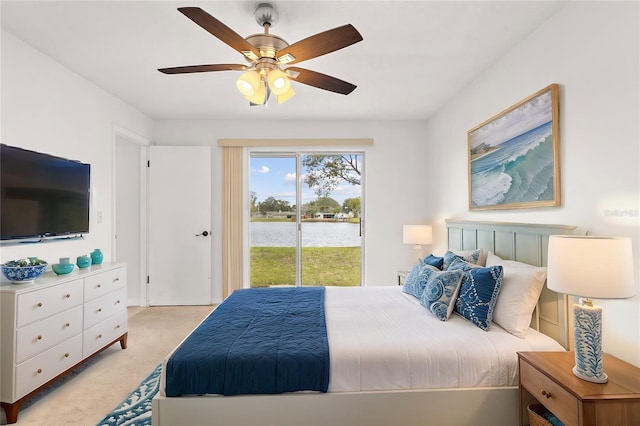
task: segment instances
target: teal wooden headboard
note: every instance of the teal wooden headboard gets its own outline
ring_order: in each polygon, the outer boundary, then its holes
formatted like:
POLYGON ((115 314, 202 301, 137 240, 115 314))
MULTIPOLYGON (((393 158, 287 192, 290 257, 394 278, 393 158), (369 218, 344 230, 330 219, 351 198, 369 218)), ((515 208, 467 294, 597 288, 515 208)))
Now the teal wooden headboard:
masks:
MULTIPOLYGON (((469 250, 481 248, 491 252, 504 259, 513 260, 537 266, 546 266, 548 241, 550 235, 573 234, 576 226, 520 223, 456 220, 446 220, 449 250, 469 250)), ((570 349, 568 306, 568 296, 548 290, 546 283, 532 317, 531 327, 553 338, 566 348, 570 349)))

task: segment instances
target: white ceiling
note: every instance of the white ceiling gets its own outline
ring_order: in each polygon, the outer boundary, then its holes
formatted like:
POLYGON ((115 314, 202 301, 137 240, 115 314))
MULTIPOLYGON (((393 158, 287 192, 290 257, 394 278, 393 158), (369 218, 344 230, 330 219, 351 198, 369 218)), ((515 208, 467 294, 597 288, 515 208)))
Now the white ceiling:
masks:
POLYGON ((108 91, 154 119, 370 119, 425 119, 558 10, 565 1, 273 1, 280 19, 270 31, 292 43, 317 33, 349 23, 357 28, 364 40, 347 48, 304 62, 300 66, 348 81, 359 87, 347 97, 294 82, 295 97, 281 105, 273 102, 266 107, 250 107, 234 86, 239 73, 231 71, 182 75, 163 75, 156 68, 213 63, 245 63, 241 55, 178 12, 178 6, 199 6, 244 37, 262 31, 252 15, 258 1, 1 1, 0 8, 3 28, 83 77, 108 91))

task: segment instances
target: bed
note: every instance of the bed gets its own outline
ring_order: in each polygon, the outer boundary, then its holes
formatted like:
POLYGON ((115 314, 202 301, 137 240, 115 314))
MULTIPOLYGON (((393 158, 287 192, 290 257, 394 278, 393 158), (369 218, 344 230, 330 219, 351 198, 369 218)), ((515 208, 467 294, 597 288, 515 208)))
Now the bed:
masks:
MULTIPOLYGON (((179 346, 165 359, 161 390, 153 402, 153 425, 188 424, 255 425, 304 425, 471 424, 511 425, 517 423, 517 350, 561 350, 568 347, 567 303, 566 298, 543 288, 533 315, 529 319, 531 327, 520 327, 517 333, 493 324, 486 330, 455 313, 443 321, 428 313, 419 299, 399 286, 366 288, 325 288, 321 301, 326 309, 326 334, 328 338, 330 365, 327 389, 308 387, 299 392, 284 391, 272 394, 243 389, 229 392, 213 388, 173 390, 167 384, 167 377, 174 368, 173 358, 183 345, 179 346), (429 339, 415 338, 425 334, 429 339)), ((509 262, 539 266, 546 265, 546 249, 549 235, 572 233, 574 228, 568 226, 459 221, 448 220, 447 225, 449 250, 460 255, 482 249, 485 254, 491 251, 492 261, 504 264, 504 284, 513 269, 509 262)))

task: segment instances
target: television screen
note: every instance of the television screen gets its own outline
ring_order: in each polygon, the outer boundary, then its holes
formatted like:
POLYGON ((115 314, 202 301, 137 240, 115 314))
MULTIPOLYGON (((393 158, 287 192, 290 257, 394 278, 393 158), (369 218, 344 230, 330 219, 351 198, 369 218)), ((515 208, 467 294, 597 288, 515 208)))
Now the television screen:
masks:
POLYGON ((0 232, 2 240, 9 240, 40 237, 51 237, 89 233, 90 178, 90 165, 50 155, 0 144, 0 184, 1 188, 0 209, 0 232))

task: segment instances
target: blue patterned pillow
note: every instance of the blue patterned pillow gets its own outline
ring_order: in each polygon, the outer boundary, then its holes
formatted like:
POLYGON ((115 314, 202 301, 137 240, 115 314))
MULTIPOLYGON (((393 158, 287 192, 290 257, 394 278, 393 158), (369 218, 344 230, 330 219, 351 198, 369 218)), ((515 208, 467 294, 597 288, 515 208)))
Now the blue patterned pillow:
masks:
POLYGON ((493 311, 501 288, 503 275, 503 269, 501 265, 486 267, 479 267, 457 259, 450 265, 449 270, 460 270, 464 271, 459 293, 455 306, 455 311, 485 331, 489 329, 493 315, 493 311))
POLYGON ((448 271, 440 271, 430 270, 425 268, 421 272, 419 277, 426 280, 425 287, 419 302, 428 309, 441 321, 446 321, 450 316, 453 311, 456 300, 464 272, 460 270, 448 271))
POLYGON ((462 252, 459 254, 457 254, 452 251, 448 250, 444 255, 443 270, 447 270, 452 264, 455 259, 460 259, 472 264, 478 264, 480 259, 481 254, 481 250, 479 249, 469 252, 462 252))
POLYGON ((426 269, 431 270, 436 268, 430 265, 426 265, 420 260, 412 269, 406 277, 404 285, 402 289, 405 293, 412 295, 419 299, 423 293, 426 282, 426 280, 420 278, 420 276, 422 269, 426 269))
POLYGON ((444 258, 435 256, 432 253, 423 260, 424 263, 435 267, 441 270, 443 269, 444 258))
POLYGON ((419 298, 424 288, 418 288, 417 278, 421 267, 424 264, 420 261, 415 264, 405 279, 404 285, 403 286, 402 291, 415 297, 419 298))

